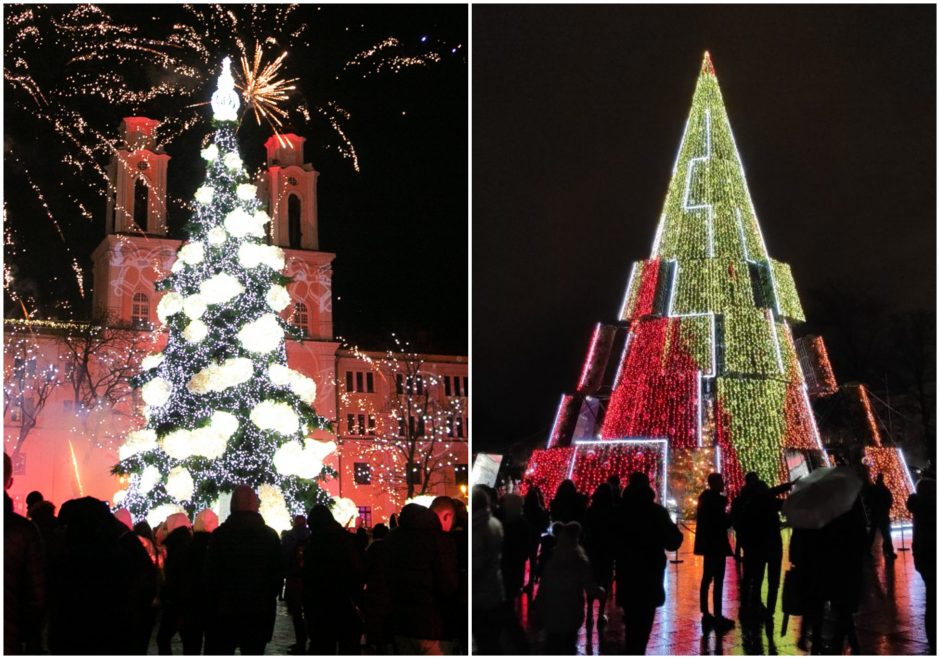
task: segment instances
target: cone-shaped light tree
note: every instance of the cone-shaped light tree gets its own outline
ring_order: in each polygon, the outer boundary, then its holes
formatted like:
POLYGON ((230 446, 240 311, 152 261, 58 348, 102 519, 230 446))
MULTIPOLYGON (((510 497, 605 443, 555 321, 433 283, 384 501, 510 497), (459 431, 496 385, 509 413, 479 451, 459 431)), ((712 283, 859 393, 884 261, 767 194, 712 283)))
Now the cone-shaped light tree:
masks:
MULTIPOLYGON (((791 333, 791 323, 805 321, 789 267, 771 258, 765 245, 709 53, 705 55, 649 260, 634 263, 619 318, 631 327, 600 434, 602 438, 668 438, 670 450, 716 447, 716 458, 732 491, 737 490, 744 473, 753 470, 770 483, 786 477, 785 450, 818 451, 822 450, 791 333)), ((817 453, 819 462, 827 461, 825 455, 817 453)))
POLYGON ((301 513, 315 502, 328 503, 330 498, 319 485, 334 473, 322 463, 336 445, 309 438, 310 431, 330 427, 312 408, 316 395, 315 381, 286 367, 285 331, 292 329, 278 314, 290 304, 282 249, 265 243, 267 217, 239 157, 235 133, 239 101, 226 57, 212 102, 215 124, 201 155, 207 163, 206 181, 196 192, 196 211, 187 228, 190 239, 180 247, 171 274, 157 284, 164 293, 156 312, 168 331, 167 348, 144 359, 138 380, 144 405, 145 428, 128 434, 113 472, 130 476, 122 503, 136 517, 158 522, 174 511, 192 512, 211 505, 241 483, 258 489, 266 522, 274 528, 290 528, 290 515, 301 513))

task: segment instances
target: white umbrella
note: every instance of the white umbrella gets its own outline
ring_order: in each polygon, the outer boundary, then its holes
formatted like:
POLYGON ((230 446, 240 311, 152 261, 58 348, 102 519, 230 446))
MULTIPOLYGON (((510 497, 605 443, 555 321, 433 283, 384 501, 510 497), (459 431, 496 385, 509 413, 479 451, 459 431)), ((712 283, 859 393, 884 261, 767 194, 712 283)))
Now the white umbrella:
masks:
POLYGON ((793 528, 818 529, 850 510, 854 504, 862 487, 862 481, 849 466, 818 468, 807 476, 796 481, 792 490, 782 509, 789 523, 793 528))

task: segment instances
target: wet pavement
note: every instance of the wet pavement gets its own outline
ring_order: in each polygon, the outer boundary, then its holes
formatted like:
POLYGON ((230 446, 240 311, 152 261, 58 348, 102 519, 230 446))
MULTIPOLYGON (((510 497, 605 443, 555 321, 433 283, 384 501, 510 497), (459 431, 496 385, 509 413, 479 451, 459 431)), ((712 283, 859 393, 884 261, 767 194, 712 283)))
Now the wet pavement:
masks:
MULTIPOLYGON (((785 635, 781 636, 783 616, 779 596, 774 617, 774 631, 771 646, 765 631, 743 634, 738 619, 738 583, 740 568, 732 559, 728 559, 724 589, 724 615, 737 621, 735 629, 718 638, 712 633, 702 635, 699 605, 699 584, 702 571, 702 558, 692 553, 693 539, 688 531, 684 530, 685 540, 678 554, 679 563, 670 563, 667 569, 666 604, 658 610, 647 650, 650 655, 751 654, 803 655, 808 653, 797 647, 801 618, 791 618, 785 635)), ((864 576, 866 595, 855 617, 857 633, 863 654, 888 655, 909 655, 928 654, 928 645, 923 626, 925 599, 924 583, 915 569, 910 551, 899 551, 896 561, 886 563, 880 553, 873 551, 872 563, 867 563, 864 576)), ((578 650, 580 654, 623 654, 623 626, 620 610, 609 600, 606 610, 609 622, 603 631, 582 628, 579 635, 578 650)), ((529 634, 533 652, 541 650, 537 635, 529 634)), ((789 532, 784 532, 784 566, 790 566, 785 550, 789 543, 789 532)), ((898 531, 893 537, 896 549, 901 548, 901 535, 898 531)), ((765 602, 767 585, 765 578, 763 593, 765 602)), ((909 530, 906 535, 906 546, 910 544, 909 530)), ((880 538, 875 544, 880 550, 880 538)), ((527 608, 523 602, 523 617, 527 608)))

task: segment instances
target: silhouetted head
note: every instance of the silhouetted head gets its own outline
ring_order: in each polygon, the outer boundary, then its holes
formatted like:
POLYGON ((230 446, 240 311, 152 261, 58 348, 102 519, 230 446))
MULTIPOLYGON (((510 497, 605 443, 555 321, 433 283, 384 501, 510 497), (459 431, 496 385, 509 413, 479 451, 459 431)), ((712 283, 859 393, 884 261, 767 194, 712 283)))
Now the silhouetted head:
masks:
POLYGON ((38 491, 31 491, 26 497, 26 504, 28 508, 44 500, 43 495, 38 491))
POLYGON ((307 517, 307 524, 312 531, 324 528, 335 522, 333 515, 328 506, 324 504, 316 504, 309 510, 307 517))
POLYGON ((620 490, 620 476, 616 474, 609 476, 607 483, 610 487, 616 490, 620 490))
POLYGON ((217 514, 212 509, 204 509, 197 514, 194 521, 193 528, 193 532, 203 532, 212 533, 218 528, 219 522, 217 514))
POLYGON ((13 476, 12 461, 9 455, 5 453, 4 456, 4 489, 7 490, 11 487, 13 480, 13 476))
POLYGON ((597 486, 592 494, 591 501, 592 507, 603 508, 612 508, 614 503, 612 490, 609 483, 602 483, 597 486))
POLYGON ((524 503, 522 497, 517 494, 512 493, 504 495, 502 502, 502 507, 506 518, 509 519, 517 517, 521 515, 524 503))
POLYGON ((724 483, 722 475, 720 473, 712 472, 707 478, 708 487, 713 491, 717 492, 721 492, 724 488, 724 483))
POLYGON ((230 512, 258 512, 260 508, 260 499, 254 489, 246 485, 239 485, 233 490, 231 501, 230 512))
POLYGON ((398 523, 397 515, 394 513, 392 513, 389 518, 389 527, 390 529, 394 529, 397 527, 398 523))
POLYGON ((543 506, 542 494, 540 490, 537 486, 532 485, 528 489, 525 495, 525 499, 524 503, 526 508, 537 508, 543 506))
POLYGON ((167 532, 168 535, 179 528, 183 527, 192 530, 192 525, 187 514, 185 513, 174 513, 168 517, 165 523, 167 532))
POLYGON ((478 485, 473 487, 471 497, 471 505, 474 511, 491 511, 491 504, 489 496, 484 488, 478 485))
POLYGON ((752 486, 759 481, 759 475, 755 472, 749 472, 745 474, 744 481, 746 486, 752 486))
POLYGON ((307 518, 303 515, 296 515, 293 519, 293 529, 300 530, 305 528, 307 524, 307 518))
POLYGON ((136 534, 149 540, 153 542, 155 541, 154 535, 153 531, 148 522, 144 521, 141 521, 134 525, 133 529, 136 534))
POLYGON ((635 487, 650 487, 650 481, 648 475, 642 472, 633 472, 630 476, 628 481, 630 486, 635 487))
POLYGON ((441 524, 443 532, 449 532, 452 528, 456 512, 456 508, 452 499, 446 496, 438 496, 432 502, 429 509, 436 514, 441 524))
POLYGON ((378 523, 373 527, 372 534, 373 541, 384 539, 388 535, 389 531, 388 527, 382 523, 378 523))
POLYGON ((879 473, 876 478, 875 483, 880 486, 884 484, 884 475, 883 473, 879 473))
POLYGON ((573 497, 577 495, 577 490, 572 480, 568 479, 564 479, 559 485, 556 491, 555 498, 557 499, 561 499, 573 497))

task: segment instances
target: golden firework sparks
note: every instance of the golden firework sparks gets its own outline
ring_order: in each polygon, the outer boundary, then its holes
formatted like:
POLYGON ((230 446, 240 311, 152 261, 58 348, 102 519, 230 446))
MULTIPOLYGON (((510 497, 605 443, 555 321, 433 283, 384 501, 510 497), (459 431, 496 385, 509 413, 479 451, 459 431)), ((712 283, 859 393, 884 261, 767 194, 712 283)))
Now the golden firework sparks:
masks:
POLYGON ((252 108, 259 126, 263 118, 269 123, 276 135, 283 126, 282 119, 288 118, 288 112, 278 104, 289 99, 288 93, 296 88, 294 84, 298 78, 285 79, 280 77, 282 64, 288 53, 284 52, 274 60, 262 66, 263 52, 260 45, 256 43, 253 61, 250 67, 246 54, 240 55, 243 81, 242 85, 235 84, 240 90, 247 106, 252 108))

